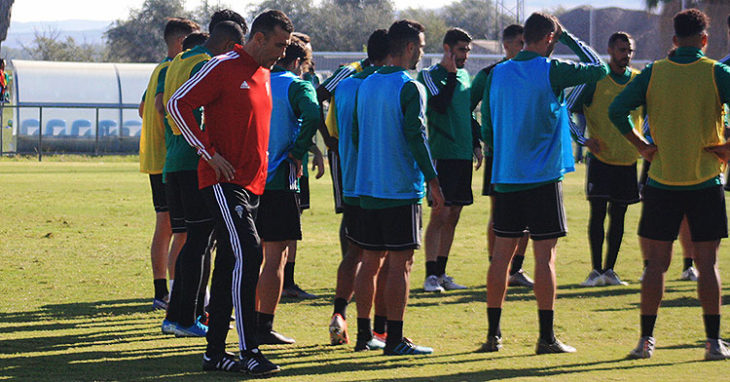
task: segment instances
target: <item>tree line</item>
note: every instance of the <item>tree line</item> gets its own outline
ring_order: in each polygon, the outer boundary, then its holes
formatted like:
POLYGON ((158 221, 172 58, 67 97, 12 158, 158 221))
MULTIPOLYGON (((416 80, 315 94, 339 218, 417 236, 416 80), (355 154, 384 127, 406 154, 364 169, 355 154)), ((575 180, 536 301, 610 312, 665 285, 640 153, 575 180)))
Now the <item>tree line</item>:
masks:
MULTIPOLYGON (((493 0, 460 0, 439 9, 423 9, 411 8, 397 11, 391 0, 323 0, 316 3, 312 0, 264 0, 249 7, 244 17, 250 20, 265 9, 280 9, 290 17, 297 30, 309 34, 315 51, 363 51, 368 36, 375 29, 386 28, 397 18, 409 18, 417 20, 426 26, 426 52, 441 52, 441 39, 449 27, 458 26, 468 31, 477 39, 494 39, 498 37, 500 25, 506 25, 515 21, 504 17, 498 21, 493 0)), ((196 9, 186 10, 185 0, 145 0, 141 8, 131 10, 127 17, 112 22, 104 34, 104 44, 90 44, 75 41, 72 37, 63 37, 59 31, 52 30, 36 31, 34 41, 15 53, 30 59, 56 61, 125 62, 158 62, 166 50, 162 36, 166 17, 185 17, 197 21, 204 30, 212 14, 219 9, 231 6, 205 1, 196 9)))

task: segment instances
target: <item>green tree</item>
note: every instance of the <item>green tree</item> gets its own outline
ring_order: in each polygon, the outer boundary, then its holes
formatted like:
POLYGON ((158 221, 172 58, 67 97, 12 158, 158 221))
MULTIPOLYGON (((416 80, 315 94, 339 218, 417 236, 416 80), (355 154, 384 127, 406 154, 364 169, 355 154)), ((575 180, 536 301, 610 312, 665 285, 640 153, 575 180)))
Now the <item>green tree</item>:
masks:
POLYGON ((126 62, 158 62, 164 55, 166 51, 163 35, 166 20, 170 17, 188 17, 192 16, 184 9, 184 0, 145 0, 141 8, 130 10, 129 17, 124 20, 116 20, 104 35, 107 45, 109 59, 113 61, 126 62))
POLYGON ((200 25, 202 30, 206 30, 211 18, 214 13, 220 10, 227 9, 231 9, 230 5, 223 3, 217 2, 214 4, 207 0, 203 0, 199 6, 193 11, 192 16, 194 21, 200 25))
POLYGON ((493 0, 460 0, 449 5, 444 8, 444 18, 448 26, 454 26, 462 28, 469 32, 476 39, 499 39, 501 28, 518 21, 504 15, 499 19, 497 19, 493 0))
POLYGON ((104 50, 102 46, 83 43, 79 45, 72 37, 68 36, 65 39, 61 38, 59 30, 49 29, 42 31, 35 31, 34 36, 34 40, 27 46, 21 44, 22 50, 28 58, 33 60, 50 61, 66 61, 89 62, 102 61, 104 57, 104 50))
POLYGON ((266 0, 252 7, 249 17, 252 20, 259 14, 268 9, 278 9, 285 13, 291 20, 296 30, 310 34, 307 31, 312 29, 313 14, 315 9, 312 0, 266 0))
POLYGON ((449 27, 448 27, 441 11, 432 9, 425 9, 409 8, 402 11, 399 15, 400 18, 406 18, 414 20, 424 25, 425 29, 426 46, 425 51, 429 53, 443 53, 443 38, 449 27))

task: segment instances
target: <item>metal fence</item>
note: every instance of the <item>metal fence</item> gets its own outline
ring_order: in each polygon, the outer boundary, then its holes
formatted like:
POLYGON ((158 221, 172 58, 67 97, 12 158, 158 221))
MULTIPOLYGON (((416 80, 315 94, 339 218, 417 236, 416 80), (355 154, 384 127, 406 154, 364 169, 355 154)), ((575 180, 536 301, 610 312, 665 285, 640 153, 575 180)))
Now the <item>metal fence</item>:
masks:
POLYGON ((4 104, 3 109, 13 109, 13 126, 8 127, 12 134, 0 133, 0 155, 6 154, 37 155, 40 162, 45 154, 83 154, 96 155, 129 154, 138 152, 141 129, 141 121, 137 118, 124 119, 124 110, 137 110, 138 104, 102 104, 52 103, 22 103, 18 105, 4 104), (75 110, 86 114, 93 113, 94 119, 76 118, 69 125, 65 119, 48 117, 47 114, 58 114, 58 111, 73 111, 75 110), (115 118, 101 119, 102 112, 108 116, 110 112, 115 114, 115 118), (24 118, 20 121, 21 109, 24 116, 33 114, 39 118, 24 118))

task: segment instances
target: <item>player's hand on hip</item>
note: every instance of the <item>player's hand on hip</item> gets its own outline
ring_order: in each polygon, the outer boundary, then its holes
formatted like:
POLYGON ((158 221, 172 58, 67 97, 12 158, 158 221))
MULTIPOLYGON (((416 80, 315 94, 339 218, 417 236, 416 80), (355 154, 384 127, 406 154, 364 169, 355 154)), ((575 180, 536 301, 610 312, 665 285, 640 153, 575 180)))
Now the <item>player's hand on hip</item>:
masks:
POLYGON ((708 146, 704 150, 709 152, 715 155, 724 162, 728 162, 730 159, 730 142, 726 142, 726 143, 718 145, 708 146))
POLYGON ((642 157, 647 160, 651 162, 653 158, 657 151, 657 146, 653 144, 644 143, 639 149, 639 152, 642 157))
POLYGON ((587 138, 584 144, 591 152, 595 153, 599 153, 601 150, 601 142, 598 140, 593 138, 589 138, 588 140, 587 138))
POLYGON ((475 169, 478 170, 482 165, 484 159, 484 155, 482 151, 481 147, 475 147, 473 151, 475 163, 475 169))
POLYGON ((221 181, 221 177, 223 177, 223 180, 232 181, 235 177, 235 168, 222 156, 216 152, 211 158, 207 160, 208 165, 215 171, 217 181, 221 181))
POLYGON ((287 157, 295 164, 296 168, 296 173, 297 178, 299 178, 303 175, 302 160, 295 158, 290 152, 287 157))

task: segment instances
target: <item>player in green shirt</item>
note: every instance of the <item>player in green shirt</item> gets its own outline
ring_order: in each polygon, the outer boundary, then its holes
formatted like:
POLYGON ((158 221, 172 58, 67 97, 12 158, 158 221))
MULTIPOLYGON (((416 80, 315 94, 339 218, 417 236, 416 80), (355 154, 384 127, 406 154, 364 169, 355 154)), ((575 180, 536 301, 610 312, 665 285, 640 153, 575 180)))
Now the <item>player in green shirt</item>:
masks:
POLYGON ((437 211, 432 210, 425 236, 426 268, 426 278, 424 282, 424 290, 428 292, 442 292, 446 290, 464 289, 467 287, 455 283, 452 277, 446 274, 446 265, 461 211, 463 207, 474 203, 471 189, 472 169, 472 158, 476 156, 478 169, 483 159, 479 131, 470 110, 470 77, 464 66, 471 49, 471 36, 464 30, 457 28, 450 28, 442 39, 444 51, 441 62, 419 72, 417 80, 425 85, 428 103, 427 114, 428 137, 431 154, 434 160, 445 201, 445 207, 437 211))
POLYGON ((705 360, 730 359, 730 351, 719 337, 720 329, 721 285, 718 273, 717 258, 721 239, 728 236, 727 220, 721 174, 724 165, 730 157, 730 147, 723 138, 722 104, 730 102, 730 67, 704 57, 703 49, 707 46, 709 18, 696 8, 678 12, 673 19, 675 32, 673 41, 677 48, 668 58, 650 64, 616 97, 609 109, 609 117, 619 130, 652 165, 643 192, 642 212, 638 230, 642 251, 648 261, 641 288, 641 336, 637 347, 629 353, 631 358, 651 358, 656 347, 653 332, 664 290, 664 277, 671 260, 673 242, 677 236, 682 219, 686 214, 694 246, 695 263, 699 271, 698 294, 703 309, 706 339, 705 360), (656 144, 650 144, 633 129, 633 124, 629 116, 632 110, 642 105, 646 107, 652 138, 656 144))
POLYGON ((320 123, 320 111, 315 90, 311 83, 300 78, 302 65, 310 58, 303 42, 292 35, 284 57, 277 62, 271 73, 271 89, 273 104, 269 142, 269 166, 265 191, 261 197, 255 225, 263 243, 264 261, 257 287, 257 310, 258 319, 257 338, 261 344, 287 344, 294 343, 294 339, 285 336, 273 330, 274 315, 280 299, 283 286, 283 275, 288 253, 288 248, 294 242, 302 238, 299 200, 297 195, 299 191, 297 179, 302 175, 302 160, 312 144, 312 139, 320 123))
MULTIPOLYGON (((518 24, 513 24, 506 27, 502 33, 502 42, 505 53, 505 57, 501 60, 480 70, 475 77, 471 85, 471 105, 470 110, 473 112, 482 100, 488 76, 496 65, 504 61, 514 58, 523 48, 524 44, 523 27, 518 24)), ((534 282, 523 269, 524 256, 529 238, 529 234, 525 233, 519 243, 510 267, 509 286, 524 286, 532 289, 534 282)), ((492 164, 493 159, 491 146, 484 144, 484 177, 482 195, 490 197, 490 211, 494 210, 493 184, 491 184, 492 164)), ((487 227, 487 245, 490 262, 494 252, 495 235, 493 228, 493 218, 491 212, 487 227)))

